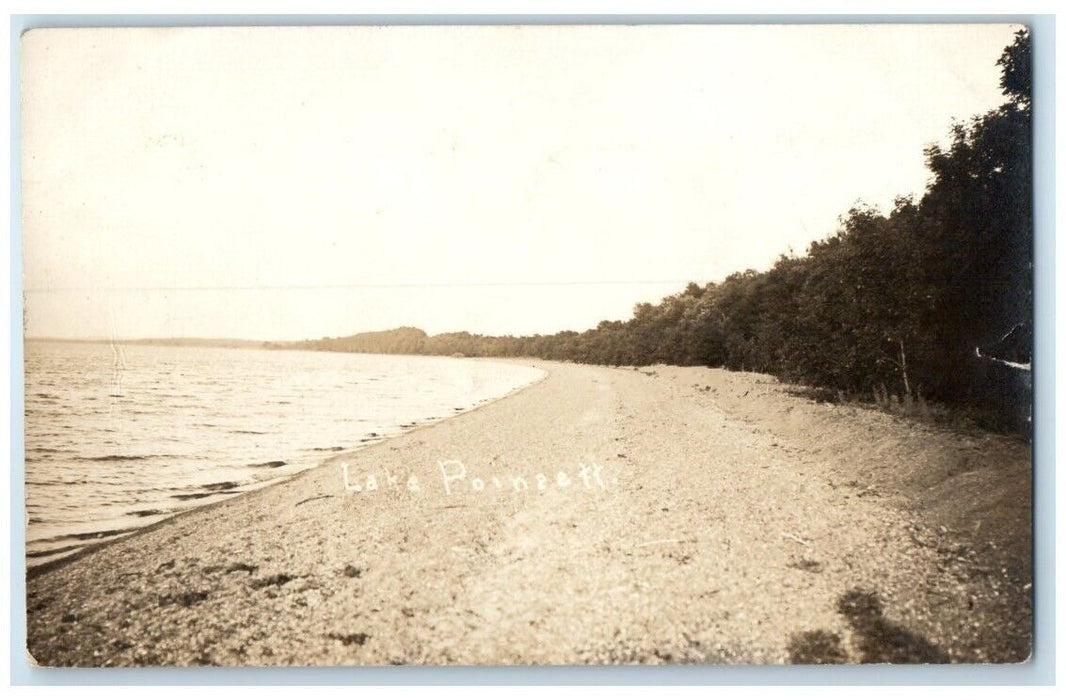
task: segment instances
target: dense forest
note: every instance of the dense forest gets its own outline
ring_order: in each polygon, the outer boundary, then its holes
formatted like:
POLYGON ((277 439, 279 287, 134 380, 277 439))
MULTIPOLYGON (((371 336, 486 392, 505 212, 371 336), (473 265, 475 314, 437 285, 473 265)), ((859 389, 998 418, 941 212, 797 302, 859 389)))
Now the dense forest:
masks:
POLYGON ((689 286, 657 304, 640 303, 628 321, 604 321, 592 330, 521 337, 480 336, 462 332, 429 336, 419 329, 407 328, 288 345, 319 349, 364 352, 478 356, 531 356, 545 359, 613 365, 699 365, 769 373, 789 382, 823 388, 843 396, 933 401, 966 409, 988 427, 1019 429, 1027 426, 1030 409, 1028 364, 1031 342, 1016 342, 1031 332, 1032 294, 1031 58, 1029 33, 1021 30, 999 59, 1004 105, 952 127, 949 147, 928 146, 924 157, 932 176, 921 198, 899 198, 888 213, 862 205, 846 213, 836 234, 812 244, 804 256, 782 256, 770 270, 737 272, 721 282, 689 286), (1002 339, 1010 334, 1010 349, 1004 353, 1002 339))

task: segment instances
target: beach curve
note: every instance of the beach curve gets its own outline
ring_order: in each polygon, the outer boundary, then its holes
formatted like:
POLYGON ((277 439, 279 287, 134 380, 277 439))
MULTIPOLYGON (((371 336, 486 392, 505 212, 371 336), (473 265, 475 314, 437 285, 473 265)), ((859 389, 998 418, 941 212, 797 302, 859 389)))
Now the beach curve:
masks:
MULTIPOLYGON (((284 665, 664 663, 784 663, 826 653, 837 661, 871 660, 870 629, 893 629, 910 642, 904 661, 1022 660, 1029 652, 1025 547, 990 535, 995 550, 960 558, 948 545, 976 548, 983 537, 960 537, 947 513, 933 523, 910 507, 939 484, 916 486, 892 476, 891 467, 914 427, 874 411, 838 411, 795 397, 769 377, 701 368, 617 369, 536 361, 546 377, 506 397, 352 453, 343 453, 285 482, 177 516, 31 577, 27 583, 28 651, 41 665, 284 665), (856 464, 854 448, 870 445, 862 464, 856 464)), ((1027 450, 991 436, 976 451, 963 437, 937 434, 930 450, 974 452, 969 475, 980 474, 982 453, 1009 460, 1010 483, 1020 480, 1027 450)))

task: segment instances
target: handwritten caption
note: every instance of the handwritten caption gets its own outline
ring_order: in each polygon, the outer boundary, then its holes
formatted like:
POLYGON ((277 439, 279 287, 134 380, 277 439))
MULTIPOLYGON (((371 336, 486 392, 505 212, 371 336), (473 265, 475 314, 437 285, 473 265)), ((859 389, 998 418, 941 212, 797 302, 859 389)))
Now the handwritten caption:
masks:
MULTIPOLYGON (((545 491, 552 489, 568 489, 572 487, 589 491, 605 491, 609 482, 613 485, 617 483, 617 479, 607 479, 603 473, 603 467, 594 460, 580 461, 573 474, 563 469, 550 476, 542 472, 525 476, 512 474, 472 475, 461 460, 450 459, 437 462, 440 477, 431 479, 436 486, 443 489, 446 495, 465 493, 545 491)), ((354 474, 347 462, 341 462, 341 467, 344 489, 349 492, 362 493, 384 490, 405 489, 409 492, 421 492, 422 482, 416 473, 410 472, 405 476, 393 473, 386 468, 354 474)))

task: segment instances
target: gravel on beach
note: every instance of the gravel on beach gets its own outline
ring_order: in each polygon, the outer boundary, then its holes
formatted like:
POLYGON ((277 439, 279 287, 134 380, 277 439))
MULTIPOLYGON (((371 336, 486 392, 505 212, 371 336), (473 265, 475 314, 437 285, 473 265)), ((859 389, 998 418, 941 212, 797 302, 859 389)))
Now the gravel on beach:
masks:
POLYGON ((27 648, 37 664, 48 666, 704 663, 1021 662, 1030 654, 1032 623, 1030 447, 1018 438, 934 428, 865 408, 812 402, 765 375, 698 368, 612 368, 528 361, 548 371, 546 379, 499 401, 352 453, 341 453, 287 482, 186 513, 57 564, 30 571, 27 582, 27 648))

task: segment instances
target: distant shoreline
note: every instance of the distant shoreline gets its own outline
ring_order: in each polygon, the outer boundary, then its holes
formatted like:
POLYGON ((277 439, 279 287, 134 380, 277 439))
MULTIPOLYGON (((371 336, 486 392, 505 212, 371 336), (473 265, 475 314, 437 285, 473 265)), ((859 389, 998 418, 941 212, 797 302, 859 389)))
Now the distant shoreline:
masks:
POLYGON ((40 338, 25 338, 25 343, 56 343, 127 346, 238 349, 368 355, 376 356, 470 360, 509 363, 550 362, 535 356, 436 354, 413 352, 379 352, 308 347, 301 345, 309 341, 256 341, 233 339, 204 339, 194 338, 117 340, 68 338, 40 338))
POLYGON ((169 338, 119 339, 97 338, 66 338, 44 337, 25 337, 25 343, 70 343, 93 344, 138 345, 209 347, 256 348, 279 341, 261 341, 237 339, 211 338, 169 338))

